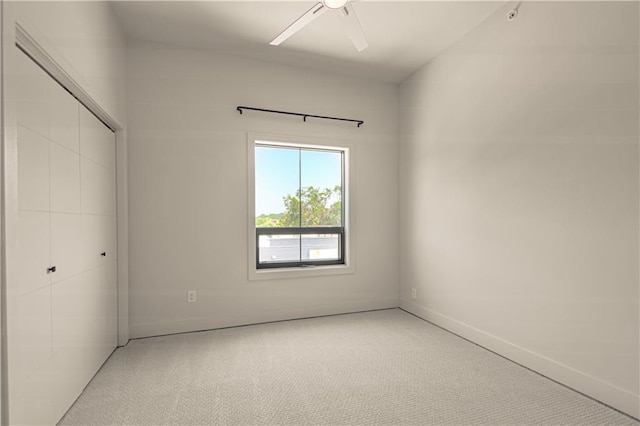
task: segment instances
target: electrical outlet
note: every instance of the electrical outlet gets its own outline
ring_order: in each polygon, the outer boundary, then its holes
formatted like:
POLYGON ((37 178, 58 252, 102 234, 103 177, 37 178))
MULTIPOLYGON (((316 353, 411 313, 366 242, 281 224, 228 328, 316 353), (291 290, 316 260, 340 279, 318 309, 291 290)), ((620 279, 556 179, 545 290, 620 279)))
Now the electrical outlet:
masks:
POLYGON ((190 303, 195 303, 196 301, 196 291, 194 290, 189 290, 187 294, 187 302, 190 303))
POLYGON ((412 299, 417 299, 417 292, 416 288, 412 288, 411 291, 411 295, 412 299))

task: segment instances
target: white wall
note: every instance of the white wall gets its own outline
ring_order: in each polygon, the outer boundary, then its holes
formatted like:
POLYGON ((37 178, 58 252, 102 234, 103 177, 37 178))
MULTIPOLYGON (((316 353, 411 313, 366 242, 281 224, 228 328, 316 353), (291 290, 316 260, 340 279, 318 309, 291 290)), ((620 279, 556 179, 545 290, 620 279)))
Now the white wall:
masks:
POLYGON ((379 308, 398 306, 397 265, 397 86, 362 81, 309 70, 281 66, 202 51, 178 49, 166 45, 132 44, 128 54, 130 197, 130 306, 131 336, 135 337, 379 308), (249 281, 247 271, 247 132, 270 133, 352 141, 356 147, 355 194, 357 242, 355 274, 296 279, 249 281), (242 116, 234 109, 240 105, 361 119, 366 122, 360 130, 353 124, 309 120, 306 124, 299 118, 247 112, 242 116), (186 296, 189 289, 197 290, 197 303, 187 305, 186 296))
POLYGON ((638 2, 525 2, 516 21, 506 21, 507 5, 403 83, 400 89, 400 158, 401 306, 408 310, 630 414, 639 417, 639 288, 638 2), (417 288, 417 300, 411 300, 411 288, 417 288))

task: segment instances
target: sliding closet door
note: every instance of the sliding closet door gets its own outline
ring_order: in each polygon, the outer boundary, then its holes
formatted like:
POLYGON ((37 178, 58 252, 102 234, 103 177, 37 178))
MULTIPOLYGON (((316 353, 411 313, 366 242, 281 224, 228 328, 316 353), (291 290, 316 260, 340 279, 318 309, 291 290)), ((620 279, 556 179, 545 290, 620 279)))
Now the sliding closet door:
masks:
MULTIPOLYGON (((49 422, 53 413, 52 390, 50 383, 52 359, 51 275, 48 270, 51 266, 51 224, 50 145, 49 120, 50 106, 48 100, 51 87, 47 75, 33 64, 25 55, 16 55, 15 87, 8 87, 8 95, 14 97, 17 109, 17 150, 17 199, 16 226, 7 230, 8 239, 12 231, 14 252, 8 251, 6 304, 7 308, 7 346, 9 414, 9 424, 39 424, 49 422)), ((11 248, 11 241, 6 246, 11 248)))
POLYGON ((18 123, 17 148, 18 202, 15 263, 17 272, 9 278, 8 311, 9 415, 11 424, 56 423, 80 394, 89 381, 117 345, 116 218, 115 193, 115 136, 81 104, 28 58, 19 53, 21 86, 18 90, 18 123))
POLYGON ((76 141, 73 162, 64 160, 68 173, 73 175, 73 189, 76 193, 71 213, 52 212, 52 252, 60 264, 60 269, 52 277, 52 306, 54 367, 60 387, 54 398, 54 410, 57 415, 62 415, 79 395, 82 390, 117 345, 117 306, 115 248, 116 223, 115 210, 115 136, 81 104, 75 102, 77 122, 76 131, 76 141))
POLYGON ((92 308, 96 322, 96 328, 92 334, 93 363, 103 363, 117 345, 117 316, 116 239, 117 231, 116 208, 116 169, 115 134, 101 122, 83 106, 79 104, 80 110, 80 167, 83 252, 82 264, 85 272, 87 285, 101 297, 93 299, 97 302, 92 308))
POLYGON ((85 306, 87 297, 81 266, 77 260, 82 253, 81 236, 80 178, 79 110, 77 101, 51 79, 49 99, 51 110, 49 119, 51 138, 50 146, 51 236, 51 262, 57 269, 51 274, 52 308, 52 378, 58 385, 53 393, 53 411, 52 418, 63 415, 65 410, 64 403, 73 396, 73 389, 80 385, 82 376, 78 374, 82 369, 81 353, 84 349, 82 339, 83 334, 91 330, 83 330, 90 321, 90 315, 77 315, 85 306))

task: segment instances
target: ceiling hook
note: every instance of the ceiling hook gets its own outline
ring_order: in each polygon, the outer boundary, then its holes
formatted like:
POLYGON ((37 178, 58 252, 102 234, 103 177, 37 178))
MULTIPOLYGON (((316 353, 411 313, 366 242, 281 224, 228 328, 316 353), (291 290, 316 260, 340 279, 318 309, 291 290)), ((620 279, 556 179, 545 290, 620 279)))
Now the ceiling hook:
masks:
POLYGON ((507 14, 507 20, 511 22, 511 21, 515 20, 518 15, 520 4, 521 6, 522 2, 519 2, 514 9, 510 10, 507 14))

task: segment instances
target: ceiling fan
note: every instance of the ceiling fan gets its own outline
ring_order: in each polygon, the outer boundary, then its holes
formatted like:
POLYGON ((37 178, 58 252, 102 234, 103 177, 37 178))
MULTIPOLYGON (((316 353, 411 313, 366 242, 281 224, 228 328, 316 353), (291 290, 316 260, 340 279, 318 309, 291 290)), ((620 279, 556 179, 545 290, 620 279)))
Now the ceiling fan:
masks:
POLYGON ((323 0, 315 5, 290 25, 269 44, 274 45, 279 45, 293 35, 327 11, 332 11, 340 13, 347 34, 358 51, 360 52, 367 48, 368 44, 359 20, 350 1, 346 0, 323 0))

